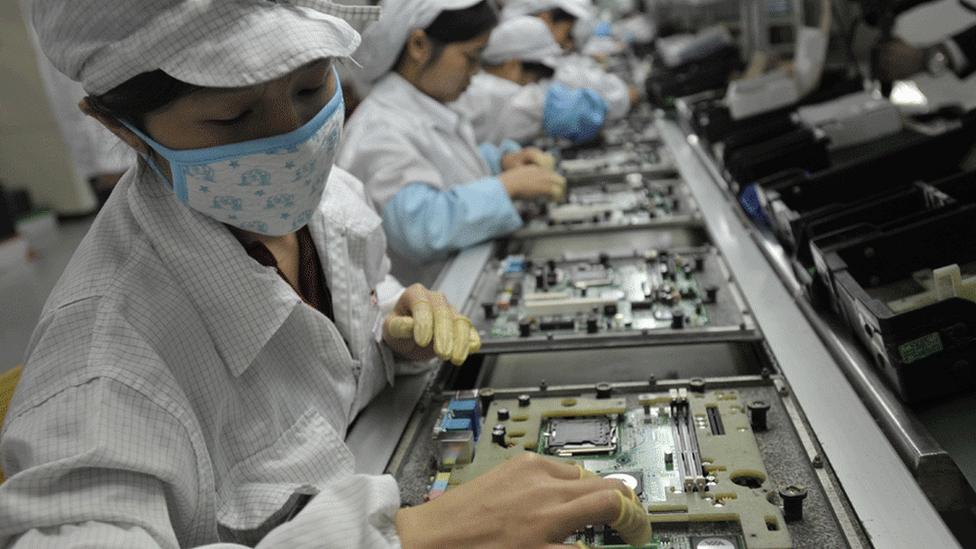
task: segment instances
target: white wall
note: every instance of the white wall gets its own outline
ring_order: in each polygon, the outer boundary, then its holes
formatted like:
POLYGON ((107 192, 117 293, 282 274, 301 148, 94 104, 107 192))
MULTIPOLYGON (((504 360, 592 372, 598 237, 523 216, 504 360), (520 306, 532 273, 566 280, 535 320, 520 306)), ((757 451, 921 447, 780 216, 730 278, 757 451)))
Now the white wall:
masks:
POLYGON ((11 187, 28 189, 36 202, 63 214, 80 214, 92 211, 96 203, 87 184, 75 175, 69 153, 55 118, 52 114, 38 69, 37 56, 25 23, 20 2, 11 0, 0 1, 0 178, 11 187))

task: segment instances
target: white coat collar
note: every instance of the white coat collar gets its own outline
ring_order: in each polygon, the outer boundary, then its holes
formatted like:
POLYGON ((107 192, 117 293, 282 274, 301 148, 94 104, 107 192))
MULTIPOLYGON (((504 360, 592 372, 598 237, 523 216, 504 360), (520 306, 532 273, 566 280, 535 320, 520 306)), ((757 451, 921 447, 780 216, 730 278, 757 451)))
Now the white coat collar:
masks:
POLYGON ((392 70, 378 82, 372 93, 376 94, 377 100, 387 107, 414 117, 418 123, 428 125, 456 133, 463 123, 462 117, 456 112, 446 105, 422 92, 396 72, 392 70))
MULTIPOLYGON (((235 377, 242 374, 301 302, 298 296, 273 268, 262 266, 247 255, 243 247, 225 226, 179 203, 170 189, 140 162, 134 184, 130 186, 127 199, 130 207, 159 256, 195 305, 219 354, 235 377)), ((313 222, 323 214, 319 211, 313 217, 313 222)))

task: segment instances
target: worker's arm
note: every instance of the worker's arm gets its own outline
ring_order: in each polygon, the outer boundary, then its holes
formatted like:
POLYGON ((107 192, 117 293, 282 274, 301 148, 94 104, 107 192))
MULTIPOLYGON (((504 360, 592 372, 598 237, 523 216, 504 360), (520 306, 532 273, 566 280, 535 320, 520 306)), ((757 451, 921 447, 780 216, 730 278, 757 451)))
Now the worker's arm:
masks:
POLYGON ((484 143, 479 146, 481 154, 491 171, 492 175, 498 175, 504 171, 504 157, 509 154, 516 153, 522 148, 520 144, 510 139, 505 139, 498 144, 488 143, 484 143))
MULTIPOLYGON (((200 493, 202 463, 209 458, 198 455, 181 421, 143 392, 106 378, 98 378, 61 392, 6 421, 2 445, 5 469, 13 475, 0 487, 0 546, 18 548, 174 548, 198 545, 201 540, 216 541, 212 508, 214 495, 200 493)), ((349 547, 349 540, 358 540, 357 547, 396 547, 396 537, 392 519, 399 505, 399 492, 392 478, 348 474, 322 487, 308 505, 291 521, 272 529, 268 540, 311 540, 307 532, 315 531, 315 542, 291 543, 289 547, 349 547)), ((210 547, 246 547, 242 545, 219 544, 210 547)), ((265 541, 257 547, 281 547, 265 541)), ((290 512, 283 508, 279 522, 290 512)))
POLYGON ((315 542, 291 547, 397 547, 394 519, 400 501, 397 486, 392 477, 353 475, 352 459, 340 436, 321 415, 307 413, 268 448, 292 459, 327 459, 332 475, 294 489, 284 485, 278 510, 266 517, 241 518, 250 485, 246 476, 261 467, 274 468, 275 464, 241 461, 234 467, 241 477, 215 488, 213 460, 232 456, 212 456, 193 409, 167 379, 166 369, 150 343, 121 319, 102 330, 111 329, 111 338, 125 345, 102 347, 92 340, 91 315, 99 303, 93 300, 82 300, 56 312, 51 320, 42 322, 26 372, 36 372, 23 378, 3 426, 0 451, 8 478, 0 487, 0 547, 29 548, 166 548, 191 547, 214 543, 220 539, 254 545, 270 532, 282 538, 315 529, 315 542), (53 364, 78 361, 71 378, 45 378, 38 373, 62 371, 53 364), (303 493, 314 497, 299 513, 303 493))
POLYGON ((442 190, 420 181, 410 184, 397 193, 382 210, 383 220, 390 246, 403 256, 422 262, 441 257, 452 251, 473 245, 516 230, 522 226, 522 220, 515 208, 502 182, 496 177, 488 177, 442 190))

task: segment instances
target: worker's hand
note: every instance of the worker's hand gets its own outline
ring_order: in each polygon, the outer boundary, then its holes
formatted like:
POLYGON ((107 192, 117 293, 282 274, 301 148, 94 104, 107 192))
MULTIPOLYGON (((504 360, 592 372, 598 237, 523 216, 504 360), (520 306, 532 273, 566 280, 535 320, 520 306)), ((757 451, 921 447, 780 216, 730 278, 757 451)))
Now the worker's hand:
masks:
POLYGON ((432 291, 419 284, 414 284, 404 291, 393 310, 385 319, 383 327, 383 338, 387 345, 398 355, 410 360, 425 360, 436 357, 460 366, 472 352, 477 352, 481 347, 480 337, 468 318, 457 313, 442 293, 432 291))
POLYGON ((565 194, 566 186, 566 179, 553 171, 536 165, 525 165, 504 172, 498 176, 511 199, 524 199, 545 198, 555 201, 561 200, 565 194))
POLYGON ((892 82, 896 80, 904 79, 926 70, 927 50, 914 47, 899 39, 894 39, 878 45, 878 55, 877 78, 883 82, 892 82))
POLYGON ((636 105, 640 102, 641 98, 641 94, 639 89, 634 86, 628 86, 628 96, 629 102, 632 107, 636 105))
POLYGON ((415 507, 401 509, 394 518, 403 549, 420 549, 454 547, 485 549, 508 549, 514 547, 533 549, 566 549, 563 540, 587 525, 607 524, 616 529, 626 542, 634 546, 643 546, 651 541, 651 528, 646 512, 631 490, 618 481, 603 479, 591 473, 582 473, 578 466, 551 460, 530 452, 525 452, 471 481, 451 489, 433 501, 415 507))
POLYGON ((502 169, 507 170, 526 165, 534 165, 553 170, 555 167, 556 161, 554 157, 535 147, 526 147, 515 152, 509 153, 503 156, 502 161, 502 169))

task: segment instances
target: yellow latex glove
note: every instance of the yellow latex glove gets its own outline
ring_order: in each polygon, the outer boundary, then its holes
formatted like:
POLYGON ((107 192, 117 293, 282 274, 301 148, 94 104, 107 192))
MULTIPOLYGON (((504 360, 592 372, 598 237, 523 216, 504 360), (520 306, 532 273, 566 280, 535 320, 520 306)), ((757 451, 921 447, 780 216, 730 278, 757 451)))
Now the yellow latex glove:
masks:
POLYGON ((554 170, 556 165, 555 157, 535 147, 526 147, 517 151, 504 155, 502 159, 502 170, 509 170, 521 166, 534 165, 549 170, 554 170))
POLYGON ((456 365, 462 365, 470 353, 478 352, 481 345, 480 337, 467 317, 456 312, 441 293, 432 291, 416 283, 405 290, 391 314, 384 320, 383 339, 396 354, 411 360, 426 360, 435 356, 456 365))
POLYGON ((509 196, 513 199, 533 199, 542 198, 558 202, 562 200, 566 191, 566 179, 550 169, 534 165, 524 165, 506 171, 498 176, 509 196))
MULTIPOLYGON (((620 510, 617 518, 608 525, 617 531, 626 542, 636 548, 650 543, 652 532, 648 515, 643 505, 640 501, 635 492, 628 487, 626 490, 627 494, 621 491, 616 492, 620 499, 620 510)), ((580 474, 580 479, 583 480, 600 477, 595 473, 587 470, 577 463, 580 474)))

